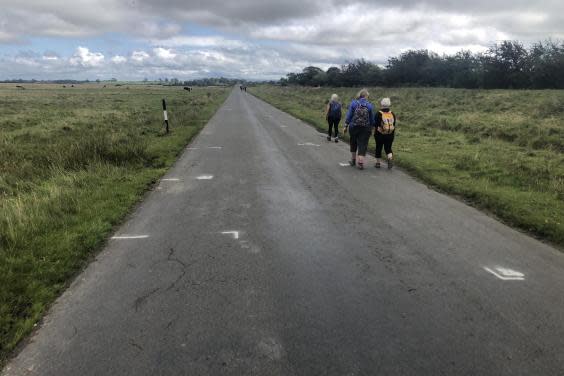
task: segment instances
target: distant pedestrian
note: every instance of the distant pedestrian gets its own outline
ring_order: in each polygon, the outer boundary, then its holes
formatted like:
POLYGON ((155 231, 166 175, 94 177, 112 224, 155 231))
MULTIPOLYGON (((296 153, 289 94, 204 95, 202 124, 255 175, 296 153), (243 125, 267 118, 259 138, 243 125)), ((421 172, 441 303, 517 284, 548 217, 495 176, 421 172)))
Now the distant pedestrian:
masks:
POLYGON ((356 99, 351 102, 346 116, 344 133, 349 131, 350 137, 350 147, 351 157, 350 166, 358 165, 358 168, 362 170, 364 167, 364 161, 367 150, 369 140, 372 133, 372 128, 374 125, 374 106, 368 101, 369 95, 367 89, 362 89, 358 94, 356 99))
POLYGON ((383 98, 381 102, 381 110, 377 113, 375 121, 376 126, 374 134, 376 145, 376 150, 375 155, 377 160, 375 165, 376 169, 381 167, 382 159, 382 148, 385 152, 387 157, 387 165, 390 170, 393 166, 393 155, 392 146, 394 139, 396 124, 396 115, 390 110, 391 104, 390 98, 383 98))
POLYGON ((340 122, 342 114, 342 106, 340 102, 337 94, 332 94, 331 98, 326 108, 326 119, 328 123, 328 133, 327 140, 331 142, 332 129, 334 133, 334 139, 335 143, 339 143, 339 133, 338 126, 340 122))

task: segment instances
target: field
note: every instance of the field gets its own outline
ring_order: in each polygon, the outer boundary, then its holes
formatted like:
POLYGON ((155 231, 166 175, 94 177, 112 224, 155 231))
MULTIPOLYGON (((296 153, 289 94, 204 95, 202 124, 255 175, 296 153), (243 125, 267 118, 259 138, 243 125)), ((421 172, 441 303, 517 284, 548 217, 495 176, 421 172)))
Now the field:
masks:
MULTIPOLYGON (((384 96, 391 97, 393 110, 398 116, 398 127, 394 149, 398 164, 436 189, 456 195, 467 202, 491 213, 507 223, 562 247, 564 242, 564 91, 551 91, 473 90, 430 88, 370 88, 371 98, 375 104, 384 96)), ((249 89, 252 94, 322 130, 327 129, 323 111, 331 93, 336 92, 347 104, 359 89, 347 88, 309 88, 260 85, 249 89)), ((374 148, 374 139, 369 146, 374 148)))
POLYGON ((136 85, 123 86, 81 85, 64 88, 60 85, 24 85, 25 89, 0 84, 0 364, 23 336, 31 330, 46 308, 103 244, 108 235, 146 191, 172 164, 183 147, 207 122, 226 98, 230 89, 220 88, 195 88, 190 94, 179 87, 136 85), (163 129, 161 98, 166 98, 172 131, 167 136, 163 129))

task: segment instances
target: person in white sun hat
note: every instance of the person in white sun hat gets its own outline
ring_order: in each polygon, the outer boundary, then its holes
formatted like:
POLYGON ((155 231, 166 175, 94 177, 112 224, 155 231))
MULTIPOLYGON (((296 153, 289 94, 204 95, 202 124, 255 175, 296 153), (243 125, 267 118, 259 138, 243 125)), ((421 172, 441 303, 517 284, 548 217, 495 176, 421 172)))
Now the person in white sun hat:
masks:
POLYGON ((387 156, 387 165, 390 170, 393 166, 393 155, 392 146, 394 139, 396 124, 396 115, 390 110, 391 104, 390 98, 383 98, 380 103, 381 110, 376 114, 374 138, 375 138, 376 146, 375 155, 377 160, 375 165, 376 169, 381 167, 382 159, 382 150, 383 148, 387 156))

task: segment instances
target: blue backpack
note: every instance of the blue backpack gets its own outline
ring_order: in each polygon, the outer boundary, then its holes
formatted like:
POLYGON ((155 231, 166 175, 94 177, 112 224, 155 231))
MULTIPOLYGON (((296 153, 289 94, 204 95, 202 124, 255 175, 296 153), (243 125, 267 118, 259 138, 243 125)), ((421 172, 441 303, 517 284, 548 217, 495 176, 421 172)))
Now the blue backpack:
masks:
POLYGON ((336 119, 339 118, 340 120, 341 116, 341 104, 338 102, 330 102, 329 105, 329 117, 336 119))

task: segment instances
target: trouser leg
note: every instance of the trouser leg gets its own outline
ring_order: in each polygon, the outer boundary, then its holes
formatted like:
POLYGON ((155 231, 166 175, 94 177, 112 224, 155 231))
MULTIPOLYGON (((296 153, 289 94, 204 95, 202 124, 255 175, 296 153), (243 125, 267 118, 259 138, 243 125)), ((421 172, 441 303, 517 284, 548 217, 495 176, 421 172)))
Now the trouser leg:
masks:
POLYGON ((376 132, 374 136, 375 141, 376 145, 375 150, 375 155, 377 159, 381 159, 382 157, 382 149, 384 145, 383 140, 383 135, 377 132, 376 132))
POLYGON ((334 122, 334 137, 337 138, 339 137, 339 130, 338 126, 339 126, 340 119, 335 119, 334 122))
POLYGON ((357 129, 353 128, 350 128, 349 130, 350 144, 350 152, 352 153, 356 153, 358 148, 358 140, 357 136, 358 134, 357 129))
POLYGON ((367 127, 365 128, 359 129, 357 142, 358 146, 358 155, 361 156, 365 156, 367 151, 368 144, 370 137, 371 129, 367 127))
POLYGON ((394 134, 389 134, 391 135, 385 135, 384 142, 384 149, 386 153, 388 158, 391 159, 393 154, 392 150, 392 146, 394 139, 394 134))

